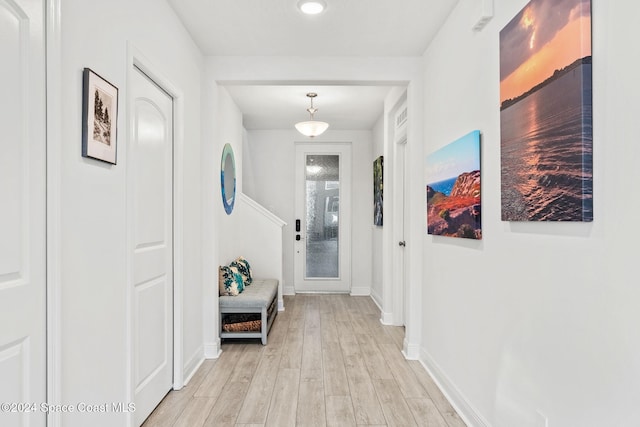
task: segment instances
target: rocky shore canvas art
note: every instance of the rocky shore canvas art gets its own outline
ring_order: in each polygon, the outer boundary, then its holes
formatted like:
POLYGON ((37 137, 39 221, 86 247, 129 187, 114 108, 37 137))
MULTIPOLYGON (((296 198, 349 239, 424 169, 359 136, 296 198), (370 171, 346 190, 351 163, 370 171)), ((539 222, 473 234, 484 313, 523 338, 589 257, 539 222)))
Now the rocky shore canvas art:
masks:
POLYGON ((475 130, 427 156, 426 161, 426 174, 427 226, 428 234, 471 239, 482 239, 481 216, 481 184, 480 161, 480 131, 475 130))
POLYGON ((532 0, 500 31, 501 208, 503 221, 593 221, 592 135, 592 69, 591 46, 591 0, 532 0))

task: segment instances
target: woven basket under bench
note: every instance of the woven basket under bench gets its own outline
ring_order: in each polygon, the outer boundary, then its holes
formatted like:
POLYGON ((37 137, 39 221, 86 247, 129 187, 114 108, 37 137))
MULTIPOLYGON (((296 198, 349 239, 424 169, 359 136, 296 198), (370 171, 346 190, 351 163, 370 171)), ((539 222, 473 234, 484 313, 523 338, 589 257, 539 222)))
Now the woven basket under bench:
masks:
POLYGON ((278 279, 253 279, 252 284, 246 287, 243 292, 236 296, 219 296, 219 311, 220 339, 232 338, 261 338, 262 344, 266 346, 268 333, 277 314, 278 279))

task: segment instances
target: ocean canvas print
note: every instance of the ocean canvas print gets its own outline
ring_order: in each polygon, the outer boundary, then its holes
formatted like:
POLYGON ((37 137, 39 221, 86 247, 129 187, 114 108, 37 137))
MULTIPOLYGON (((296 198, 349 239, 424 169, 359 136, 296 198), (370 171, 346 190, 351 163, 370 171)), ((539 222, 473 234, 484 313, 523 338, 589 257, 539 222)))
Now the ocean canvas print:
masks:
POLYGON ((482 239, 481 214, 480 132, 475 130, 427 156, 426 161, 426 174, 427 226, 428 234, 462 238, 477 239, 482 239))
POLYGON ((500 31, 501 193, 502 221, 593 221, 592 164, 592 69, 591 46, 591 0, 532 0, 500 31))

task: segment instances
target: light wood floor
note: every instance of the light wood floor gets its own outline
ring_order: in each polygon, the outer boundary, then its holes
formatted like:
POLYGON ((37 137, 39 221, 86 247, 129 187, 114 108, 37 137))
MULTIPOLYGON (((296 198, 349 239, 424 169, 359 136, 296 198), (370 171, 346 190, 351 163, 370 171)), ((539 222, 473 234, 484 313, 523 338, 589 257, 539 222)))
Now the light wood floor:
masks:
POLYGON ((206 360, 185 388, 170 392, 145 422, 144 427, 169 426, 191 427, 210 426, 354 426, 358 425, 381 426, 417 426, 460 427, 465 425, 458 416, 418 361, 408 361, 400 354, 405 328, 385 326, 380 323, 380 311, 369 297, 352 297, 345 295, 299 295, 285 298, 285 311, 278 314, 265 347, 257 340, 227 341, 222 344, 223 353, 217 360, 206 360))

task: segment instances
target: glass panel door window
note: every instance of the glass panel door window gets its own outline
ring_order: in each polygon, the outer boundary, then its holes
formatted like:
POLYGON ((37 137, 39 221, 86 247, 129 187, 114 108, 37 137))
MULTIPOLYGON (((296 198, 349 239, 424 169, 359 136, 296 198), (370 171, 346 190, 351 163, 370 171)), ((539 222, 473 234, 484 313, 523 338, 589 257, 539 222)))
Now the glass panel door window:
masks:
POLYGON ((339 264, 340 208, 340 196, 339 155, 314 154, 306 156, 305 181, 306 231, 306 255, 305 278, 324 278, 335 279, 340 277, 339 264))

